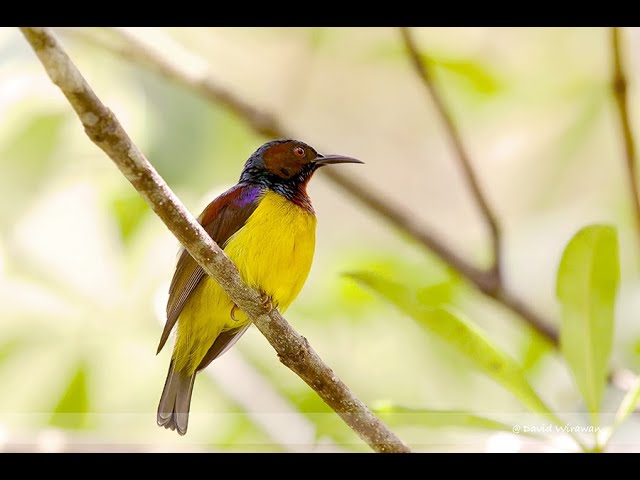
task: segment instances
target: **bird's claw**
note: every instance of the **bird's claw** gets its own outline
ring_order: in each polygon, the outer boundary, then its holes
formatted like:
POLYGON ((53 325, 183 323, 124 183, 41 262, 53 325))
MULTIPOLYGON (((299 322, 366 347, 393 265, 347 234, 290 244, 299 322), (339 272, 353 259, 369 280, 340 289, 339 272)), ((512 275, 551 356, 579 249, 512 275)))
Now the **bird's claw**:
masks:
POLYGON ((271 312, 274 308, 272 298, 267 294, 263 292, 261 292, 261 296, 260 305, 267 310, 267 314, 271 313, 271 312))
MULTIPOLYGON (((274 308, 272 299, 267 293, 261 292, 260 296, 260 300, 259 304, 267 310, 267 314, 271 313, 274 308)), ((233 304, 230 313, 230 317, 233 321, 237 322, 240 320, 235 316, 235 312, 239 309, 237 305, 233 304)))
POLYGON ((237 305, 233 304, 233 305, 230 312, 230 316, 233 321, 237 322, 240 320, 235 317, 235 311, 239 309, 238 308, 237 305))

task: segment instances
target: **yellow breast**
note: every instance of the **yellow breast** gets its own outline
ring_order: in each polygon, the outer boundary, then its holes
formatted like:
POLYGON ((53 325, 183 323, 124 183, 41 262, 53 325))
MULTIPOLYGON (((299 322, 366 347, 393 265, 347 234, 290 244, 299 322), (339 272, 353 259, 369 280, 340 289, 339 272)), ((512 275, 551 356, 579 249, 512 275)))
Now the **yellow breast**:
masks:
MULTIPOLYGON (((244 226, 230 238, 224 250, 236 265, 245 282, 270 296, 275 307, 284 312, 302 289, 311 267, 315 246, 316 215, 269 190, 244 226)), ((178 319, 178 334, 174 352, 177 369, 193 373, 221 331, 237 328, 249 320, 239 309, 234 315, 235 321, 231 316, 233 302, 213 279, 206 276, 191 295, 178 319)))
POLYGON ((245 282, 271 296, 275 305, 283 312, 297 296, 305 282, 311 267, 315 246, 316 219, 314 214, 273 192, 268 191, 255 211, 249 218, 245 226, 233 235, 224 250, 237 266, 245 282))

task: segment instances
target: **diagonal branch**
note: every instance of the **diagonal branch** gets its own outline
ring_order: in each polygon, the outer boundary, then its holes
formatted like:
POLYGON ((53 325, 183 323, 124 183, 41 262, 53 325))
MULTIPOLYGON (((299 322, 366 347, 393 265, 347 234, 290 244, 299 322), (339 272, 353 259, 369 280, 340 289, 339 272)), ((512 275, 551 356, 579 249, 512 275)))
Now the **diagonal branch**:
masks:
MULTIPOLYGON (((321 172, 348 195, 386 220, 397 229, 420 243, 433 252, 451 268, 457 272, 484 294, 512 312, 539 334, 557 348, 559 344, 558 332, 547 319, 543 318, 518 296, 511 292, 503 282, 496 288, 495 275, 477 268, 454 252, 429 229, 416 223, 410 213, 359 180, 347 176, 336 170, 321 172)), ((126 29, 109 29, 124 42, 121 47, 103 40, 80 29, 73 29, 68 32, 132 61, 144 63, 148 67, 180 85, 188 87, 213 102, 225 105, 234 112, 256 132, 268 137, 291 137, 274 116, 251 106, 243 100, 221 88, 209 74, 204 60, 183 49, 180 55, 172 57, 165 55, 154 45, 137 36, 130 34, 126 29), (181 63, 172 59, 188 55, 199 67, 190 71, 181 63)), ((621 368, 610 372, 609 381, 623 391, 628 390, 628 384, 622 381, 621 368)))
POLYGON ((235 265, 197 222, 130 139, 112 112, 101 102, 48 28, 34 27, 22 27, 22 32, 40 60, 51 79, 62 91, 80 119, 89 138, 106 153, 179 241, 211 277, 219 283, 230 297, 249 317, 277 352, 281 361, 301 378, 374 450, 380 452, 409 452, 408 447, 377 417, 351 391, 322 360, 305 339, 293 329, 277 310, 269 312, 261 305, 259 292, 244 284, 235 265))
POLYGON ((611 39, 611 48, 613 59, 613 67, 611 85, 617 108, 620 123, 622 139, 624 146, 628 180, 630 191, 633 201, 633 205, 636 227, 638 235, 640 236, 640 191, 638 187, 638 182, 636 158, 636 150, 631 125, 630 115, 628 105, 628 97, 627 93, 628 87, 622 57, 620 41, 620 27, 611 27, 610 31, 611 39))
POLYGON ((476 203, 490 231, 493 251, 493 263, 491 271, 495 277, 496 286, 500 284, 501 240, 501 234, 496 214, 491 208, 482 190, 459 132, 430 73, 427 68, 423 59, 424 55, 420 53, 418 48, 408 27, 399 27, 408 54, 417 74, 426 88, 433 103, 445 127, 446 132, 456 153, 457 158, 476 203))
MULTIPOLYGON (((358 179, 352 178, 335 170, 320 172, 355 200, 383 218, 402 233, 414 239, 436 254, 439 258, 482 292, 514 313, 554 346, 558 346, 558 334, 548 321, 544 319, 504 287, 496 289, 496 275, 492 272, 487 272, 476 267, 455 252, 430 229, 417 223, 409 212, 358 179)), ((115 33, 123 45, 117 45, 87 33, 83 30, 73 29, 68 32, 107 49, 127 59, 145 64, 149 68, 177 83, 189 88, 215 103, 226 105, 228 109, 234 112, 256 132, 269 137, 292 137, 271 114, 257 110, 241 99, 221 88, 209 74, 204 60, 185 50, 180 56, 187 55, 196 66, 188 68, 180 62, 162 52, 154 45, 124 29, 110 29, 110 33, 115 33)))
MULTIPOLYGON (((122 42, 122 46, 115 45, 79 30, 73 29, 70 33, 108 49, 130 60, 141 62, 161 75, 187 87, 215 103, 224 106, 244 120, 255 132, 266 137, 295 137, 291 133, 286 131, 272 114, 255 108, 233 94, 221 88, 209 74, 204 60, 189 55, 193 65, 189 67, 162 52, 154 45, 122 28, 112 28, 122 42)), ((425 245, 445 261, 448 265, 484 290, 490 287, 489 280, 483 271, 475 267, 454 252, 431 231, 418 225, 408 211, 392 203, 361 181, 333 169, 319 172, 357 200, 380 215, 404 233, 425 245)))

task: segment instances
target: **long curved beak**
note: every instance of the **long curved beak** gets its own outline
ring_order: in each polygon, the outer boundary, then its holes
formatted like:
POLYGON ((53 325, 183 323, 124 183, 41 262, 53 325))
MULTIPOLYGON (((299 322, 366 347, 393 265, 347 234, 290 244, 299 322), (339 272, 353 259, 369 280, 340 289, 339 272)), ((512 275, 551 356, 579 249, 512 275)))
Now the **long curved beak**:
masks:
POLYGON ((315 165, 319 167, 325 165, 345 163, 356 163, 363 164, 364 162, 360 160, 351 157, 340 155, 326 155, 324 156, 319 156, 314 162, 315 165))

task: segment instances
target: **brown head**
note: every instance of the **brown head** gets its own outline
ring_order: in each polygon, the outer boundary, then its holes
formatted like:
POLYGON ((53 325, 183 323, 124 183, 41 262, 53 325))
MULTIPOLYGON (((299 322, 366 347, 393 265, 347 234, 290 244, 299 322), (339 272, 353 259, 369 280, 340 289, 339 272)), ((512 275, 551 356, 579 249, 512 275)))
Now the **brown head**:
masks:
POLYGON ((346 163, 363 163, 362 161, 342 155, 321 155, 312 147, 300 141, 291 139, 282 139, 266 143, 253 153, 244 166, 240 181, 246 183, 256 183, 269 188, 283 195, 291 200, 301 197, 306 198, 306 185, 313 174, 320 167, 331 164, 346 163))

